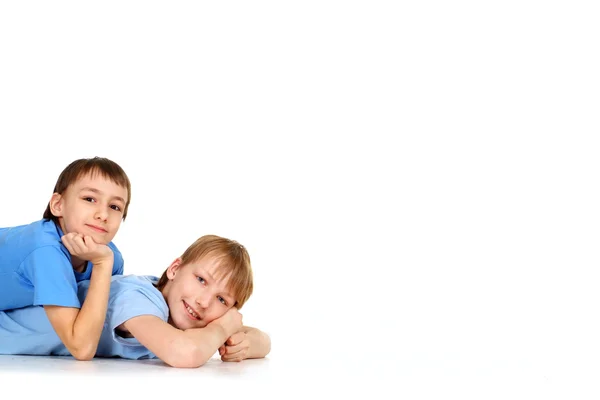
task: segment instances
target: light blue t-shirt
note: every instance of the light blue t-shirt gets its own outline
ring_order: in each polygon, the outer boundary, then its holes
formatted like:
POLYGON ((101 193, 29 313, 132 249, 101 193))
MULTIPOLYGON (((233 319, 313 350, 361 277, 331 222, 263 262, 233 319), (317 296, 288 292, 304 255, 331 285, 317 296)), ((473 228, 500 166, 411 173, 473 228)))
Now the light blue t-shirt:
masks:
MULTIPOLYGON (((126 275, 112 277, 107 314, 96 355, 98 357, 118 357, 132 359, 156 358, 156 356, 146 348, 135 338, 124 338, 116 334, 115 328, 131 318, 143 315, 153 315, 163 320, 168 321, 169 310, 162 293, 153 286, 158 282, 158 278, 151 276, 126 275)), ((66 356, 71 355, 54 331, 42 306, 32 306, 24 308, 0 312, 0 354, 25 355, 61 355, 66 356)), ((83 303, 89 287, 89 281, 78 282, 79 298, 83 303)))
MULTIPOLYGON (((81 273, 74 271, 71 262, 71 256, 68 250, 61 242, 62 230, 51 220, 43 219, 30 224, 7 228, 0 228, 0 310, 6 310, 35 305, 51 305, 80 308, 80 302, 77 296, 77 282, 91 279, 92 263, 88 262, 85 271, 81 273)), ((112 275, 122 275, 124 268, 123 258, 120 252, 111 241, 108 245, 114 253, 114 259, 112 275)))

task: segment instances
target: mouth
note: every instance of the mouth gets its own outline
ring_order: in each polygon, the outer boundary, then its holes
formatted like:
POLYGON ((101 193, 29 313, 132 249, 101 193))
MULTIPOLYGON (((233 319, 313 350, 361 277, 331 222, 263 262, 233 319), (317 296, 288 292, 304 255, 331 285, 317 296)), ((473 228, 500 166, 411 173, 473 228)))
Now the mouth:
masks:
POLYGON ((86 226, 97 232, 102 233, 107 233, 107 230, 101 227, 95 225, 87 224, 86 225, 86 226))
POLYGON ((186 310, 187 314, 190 318, 190 319, 198 321, 199 320, 201 320, 198 313, 193 309, 184 301, 183 302, 184 307, 186 310))

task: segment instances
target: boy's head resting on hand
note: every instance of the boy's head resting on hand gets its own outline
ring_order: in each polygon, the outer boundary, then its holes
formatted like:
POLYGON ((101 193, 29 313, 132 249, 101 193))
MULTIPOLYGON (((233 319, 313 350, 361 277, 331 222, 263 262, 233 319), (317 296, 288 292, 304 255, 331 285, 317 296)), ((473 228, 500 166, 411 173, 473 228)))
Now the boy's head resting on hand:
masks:
POLYGON ((92 237, 96 243, 105 244, 111 242, 118 230, 122 221, 126 218, 131 196, 131 185, 128 177, 122 168, 114 162, 105 158, 95 157, 93 158, 76 160, 67 166, 60 175, 54 188, 54 192, 44 213, 43 218, 53 220, 62 230, 64 234, 74 232, 92 237))
POLYGON ((206 235, 195 241, 181 256, 174 260, 164 273, 157 284, 157 288, 162 292, 170 311, 170 323, 180 329, 201 328, 216 319, 222 316, 233 307, 240 309, 252 294, 253 288, 253 278, 249 254, 245 248, 235 241, 214 235, 206 235))

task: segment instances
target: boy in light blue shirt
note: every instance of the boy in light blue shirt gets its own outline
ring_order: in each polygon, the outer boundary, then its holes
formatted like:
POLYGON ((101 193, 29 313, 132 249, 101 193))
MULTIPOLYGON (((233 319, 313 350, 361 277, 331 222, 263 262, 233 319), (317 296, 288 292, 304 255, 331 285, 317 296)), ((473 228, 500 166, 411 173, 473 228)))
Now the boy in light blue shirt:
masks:
POLYGON ((0 229, 0 311, 32 306, 42 306, 53 329, 72 355, 78 359, 89 359, 94 356, 106 314, 111 275, 123 274, 123 258, 112 241, 126 215, 130 199, 131 187, 128 177, 119 165, 105 158, 95 158, 75 160, 63 170, 58 179, 42 220, 26 225, 0 229), (84 303, 77 296, 77 280, 90 279, 89 293, 84 303))

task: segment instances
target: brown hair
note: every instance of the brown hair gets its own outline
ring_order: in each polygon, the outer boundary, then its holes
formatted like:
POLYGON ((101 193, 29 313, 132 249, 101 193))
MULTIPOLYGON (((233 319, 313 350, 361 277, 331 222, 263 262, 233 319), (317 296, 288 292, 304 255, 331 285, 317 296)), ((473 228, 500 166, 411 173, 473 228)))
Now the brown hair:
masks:
MULTIPOLYGON (((226 276, 229 276, 228 288, 236 300, 235 307, 240 309, 252 294, 253 290, 253 278, 250 257, 245 247, 233 240, 213 235, 205 235, 196 240, 194 243, 187 248, 181 257, 182 261, 181 266, 197 261, 206 256, 216 257, 219 261, 219 265, 216 274, 215 279, 220 279, 226 276)), ((168 281, 167 272, 165 271, 156 285, 158 290, 162 291, 168 281)))
MULTIPOLYGON (((61 173, 55 185, 53 193, 63 194, 71 184, 75 183, 80 177, 89 173, 94 174, 98 173, 102 176, 110 180, 114 183, 127 189, 127 197, 125 207, 123 211, 123 220, 125 220, 130 202, 131 198, 131 185, 128 177, 122 168, 116 163, 106 158, 96 157, 91 158, 75 160, 66 167, 61 173)), ((49 203, 42 217, 51 220, 58 224, 58 218, 53 215, 49 203)))

